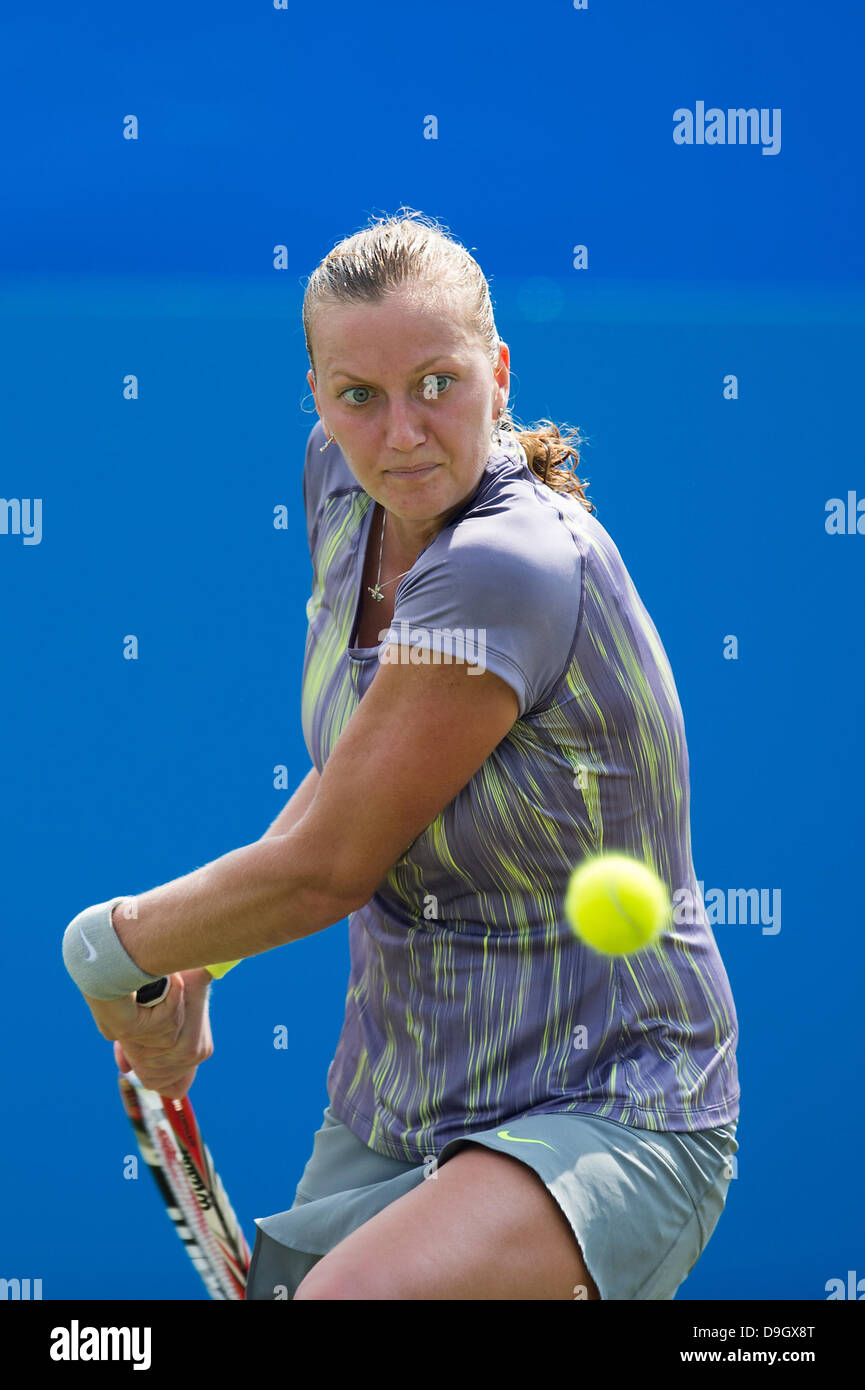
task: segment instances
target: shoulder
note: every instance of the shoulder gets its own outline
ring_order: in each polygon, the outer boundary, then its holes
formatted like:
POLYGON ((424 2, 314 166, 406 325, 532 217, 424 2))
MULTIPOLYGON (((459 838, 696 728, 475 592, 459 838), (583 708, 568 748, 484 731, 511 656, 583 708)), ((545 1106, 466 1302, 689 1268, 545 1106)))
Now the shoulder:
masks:
POLYGON ((324 447, 328 440, 322 422, 318 419, 307 437, 303 473, 303 495, 306 514, 308 537, 312 546, 318 516, 327 498, 335 493, 359 489, 359 484, 349 468, 341 451, 335 441, 324 447))
POLYGON ((452 524, 445 526, 417 560, 402 592, 409 594, 413 583, 419 583, 435 572, 467 596, 484 594, 523 609, 544 601, 556 606, 567 602, 581 582, 582 550, 576 507, 533 480, 525 463, 507 456, 499 456, 489 465, 475 496, 452 524))
POLYGON ((477 494, 425 549, 397 590, 394 612, 394 631, 438 650, 462 635, 465 647, 482 654, 486 665, 509 682, 518 694, 520 716, 549 697, 567 667, 577 637, 582 607, 583 565, 578 532, 572 528, 551 489, 549 502, 534 486, 525 467, 488 467, 477 494))

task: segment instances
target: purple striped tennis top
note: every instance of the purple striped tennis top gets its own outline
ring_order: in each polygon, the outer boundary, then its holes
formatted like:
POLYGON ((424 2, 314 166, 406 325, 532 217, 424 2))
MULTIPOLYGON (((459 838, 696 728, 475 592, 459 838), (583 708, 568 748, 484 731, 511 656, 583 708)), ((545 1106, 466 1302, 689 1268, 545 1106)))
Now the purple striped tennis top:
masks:
MULTIPOLYGON (((696 879, 691 850, 688 754, 681 705, 664 647, 608 532, 577 500, 552 491, 533 474, 519 445, 511 441, 491 451, 478 489, 420 554, 396 590, 392 631, 413 646, 491 669, 514 689, 520 717, 474 776, 395 863, 367 903, 349 916, 350 967, 344 1020, 326 1082, 333 1112, 370 1148, 395 1158, 418 1163, 453 1140, 534 1112, 594 1113, 643 1130, 695 1131, 716 1127, 738 1117, 737 1020, 730 986, 696 879), (586 856, 618 851, 650 864, 668 885, 674 905, 673 921, 655 944, 635 955, 613 958, 594 952, 573 936, 562 905, 572 869, 586 856)), ((313 576, 302 684, 302 726, 310 758, 320 772, 377 671, 384 648, 351 646, 373 506, 334 441, 323 453, 324 431, 317 422, 308 439, 303 485, 313 576)))

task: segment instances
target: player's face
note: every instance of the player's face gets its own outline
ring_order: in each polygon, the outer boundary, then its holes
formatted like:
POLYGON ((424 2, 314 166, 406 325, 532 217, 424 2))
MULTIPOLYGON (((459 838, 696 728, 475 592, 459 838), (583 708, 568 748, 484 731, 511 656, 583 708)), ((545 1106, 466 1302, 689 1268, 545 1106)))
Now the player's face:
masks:
POLYGON ((316 375, 308 374, 318 413, 363 489, 401 522, 404 537, 440 526, 476 490, 491 450, 490 431, 495 418, 508 399, 509 352, 502 343, 495 371, 478 337, 466 330, 447 297, 434 306, 404 287, 377 304, 326 305, 316 310, 311 333, 316 375))

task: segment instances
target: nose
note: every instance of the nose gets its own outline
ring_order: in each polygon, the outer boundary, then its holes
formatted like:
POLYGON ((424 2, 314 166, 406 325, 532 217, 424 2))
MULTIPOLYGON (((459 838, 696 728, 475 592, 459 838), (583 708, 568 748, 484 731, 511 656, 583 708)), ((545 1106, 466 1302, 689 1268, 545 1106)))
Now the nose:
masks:
POLYGON ((407 401, 391 400, 388 407, 384 431, 384 441, 387 447, 401 453, 409 452, 426 441, 427 431, 423 416, 423 409, 414 402, 407 401))

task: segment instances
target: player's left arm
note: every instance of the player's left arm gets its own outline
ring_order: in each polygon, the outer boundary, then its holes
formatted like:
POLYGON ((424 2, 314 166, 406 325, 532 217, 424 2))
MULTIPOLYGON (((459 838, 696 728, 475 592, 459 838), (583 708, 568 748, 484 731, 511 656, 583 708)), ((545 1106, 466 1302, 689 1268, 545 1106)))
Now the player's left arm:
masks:
POLYGON ((210 961, 249 957, 327 928, 367 902, 387 873, 413 842, 475 774, 512 727, 519 714, 517 695, 508 683, 491 671, 472 671, 465 664, 393 662, 382 664, 335 746, 306 813, 287 834, 270 836, 231 852, 189 874, 117 905, 112 918, 122 945, 142 970, 157 976, 202 967, 210 961))

